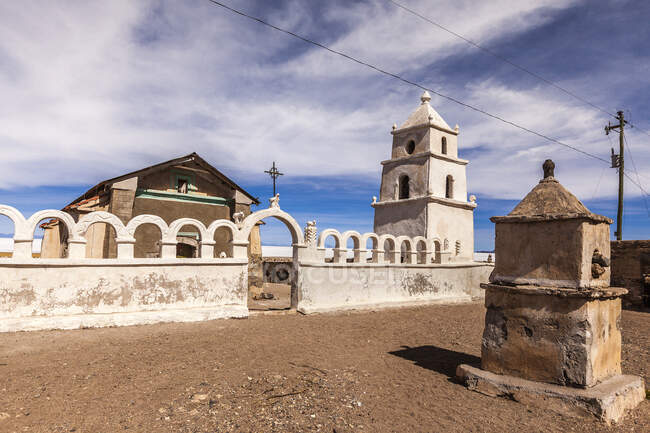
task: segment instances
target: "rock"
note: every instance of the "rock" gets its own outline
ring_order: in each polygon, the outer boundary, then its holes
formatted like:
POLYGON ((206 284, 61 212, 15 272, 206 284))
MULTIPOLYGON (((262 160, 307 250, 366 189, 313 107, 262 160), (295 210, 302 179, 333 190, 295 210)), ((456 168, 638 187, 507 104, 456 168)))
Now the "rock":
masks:
POLYGON ((191 396, 191 401, 195 403, 199 403, 208 399, 208 394, 195 394, 191 396))
POLYGON ((8 413, 2 412, 0 414, 0 421, 2 421, 11 417, 8 413))

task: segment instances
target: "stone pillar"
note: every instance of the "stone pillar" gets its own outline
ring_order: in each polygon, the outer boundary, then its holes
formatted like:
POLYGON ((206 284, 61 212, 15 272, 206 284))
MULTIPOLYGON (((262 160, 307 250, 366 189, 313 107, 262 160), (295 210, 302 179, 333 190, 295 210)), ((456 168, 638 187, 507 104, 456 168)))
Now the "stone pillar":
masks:
POLYGON ((161 252, 161 258, 166 259, 172 259, 176 258, 177 242, 175 241, 171 242, 167 241, 162 241, 161 252))
POLYGON ((32 259, 32 239, 14 239, 13 250, 12 258, 17 259, 32 259))
POLYGON ((117 259, 134 259, 134 248, 135 240, 131 240, 127 241, 123 240, 117 240, 117 259))
POLYGON ((73 238, 68 241, 68 249, 69 247, 68 256, 71 259, 80 259, 85 258, 86 254, 86 243, 87 243, 85 239, 74 240, 73 238))

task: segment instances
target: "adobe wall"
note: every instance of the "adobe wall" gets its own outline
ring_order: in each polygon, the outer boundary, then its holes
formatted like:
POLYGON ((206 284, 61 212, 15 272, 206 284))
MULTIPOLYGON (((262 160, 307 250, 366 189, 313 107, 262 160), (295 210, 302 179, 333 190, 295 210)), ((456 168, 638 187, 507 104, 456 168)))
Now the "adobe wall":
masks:
POLYGON ((425 200, 419 199, 404 199, 398 201, 386 203, 375 207, 374 232, 378 234, 398 234, 412 237, 425 235, 426 231, 426 215, 427 204, 425 200))
POLYGON ((488 280, 489 275, 493 269, 493 265, 480 263, 452 264, 389 264, 367 263, 307 263, 301 262, 297 285, 298 289, 298 310, 304 314, 352 309, 376 308, 437 303, 448 303, 469 302, 484 295, 480 284, 488 280))
POLYGON ((650 276, 650 240, 629 240, 627 241, 611 241, 611 285, 628 289, 629 293, 624 299, 625 303, 639 306, 644 304, 650 307, 650 281, 644 282, 644 275, 650 276), (643 287, 648 284, 648 288, 643 287))
POLYGON ((41 259, 0 263, 0 332, 6 332, 45 329, 69 329, 85 327, 118 326, 174 321, 179 322, 207 320, 230 317, 247 317, 247 261, 240 259, 204 260, 200 259, 136 259, 129 262, 103 259, 41 259))

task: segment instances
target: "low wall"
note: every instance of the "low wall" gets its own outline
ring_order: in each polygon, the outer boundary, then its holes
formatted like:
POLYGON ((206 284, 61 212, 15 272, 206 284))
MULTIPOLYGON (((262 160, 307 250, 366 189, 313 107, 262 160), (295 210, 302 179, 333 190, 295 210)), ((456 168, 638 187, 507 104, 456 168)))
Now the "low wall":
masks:
POLYGON ((389 307, 435 303, 448 303, 467 302, 485 295, 479 284, 487 282, 494 265, 485 263, 423 264, 329 263, 303 263, 300 266, 298 286, 298 311, 306 314, 339 310, 389 307))
POLYGON ((230 317, 247 317, 247 259, 135 259, 128 261, 113 259, 45 259, 18 261, 14 259, 0 264, 0 332, 46 329, 68 329, 88 327, 135 325, 171 321, 181 322, 207 320, 230 317))
POLYGON ((626 304, 650 306, 650 282, 646 281, 646 278, 650 278, 650 240, 631 240, 627 241, 611 241, 611 285, 617 287, 622 287, 628 289, 629 293, 625 296, 624 301, 626 304))

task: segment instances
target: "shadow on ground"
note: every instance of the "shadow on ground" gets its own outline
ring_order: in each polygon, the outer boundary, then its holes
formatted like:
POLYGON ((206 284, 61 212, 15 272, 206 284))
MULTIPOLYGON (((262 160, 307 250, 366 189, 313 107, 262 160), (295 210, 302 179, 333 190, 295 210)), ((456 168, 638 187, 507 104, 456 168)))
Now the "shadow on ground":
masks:
POLYGON ((418 366, 441 373, 453 379, 455 377, 456 369, 459 364, 467 364, 476 367, 480 367, 480 358, 476 356, 430 345, 416 347, 402 346, 404 348, 396 351, 388 352, 392 355, 397 356, 412 361, 418 366))

